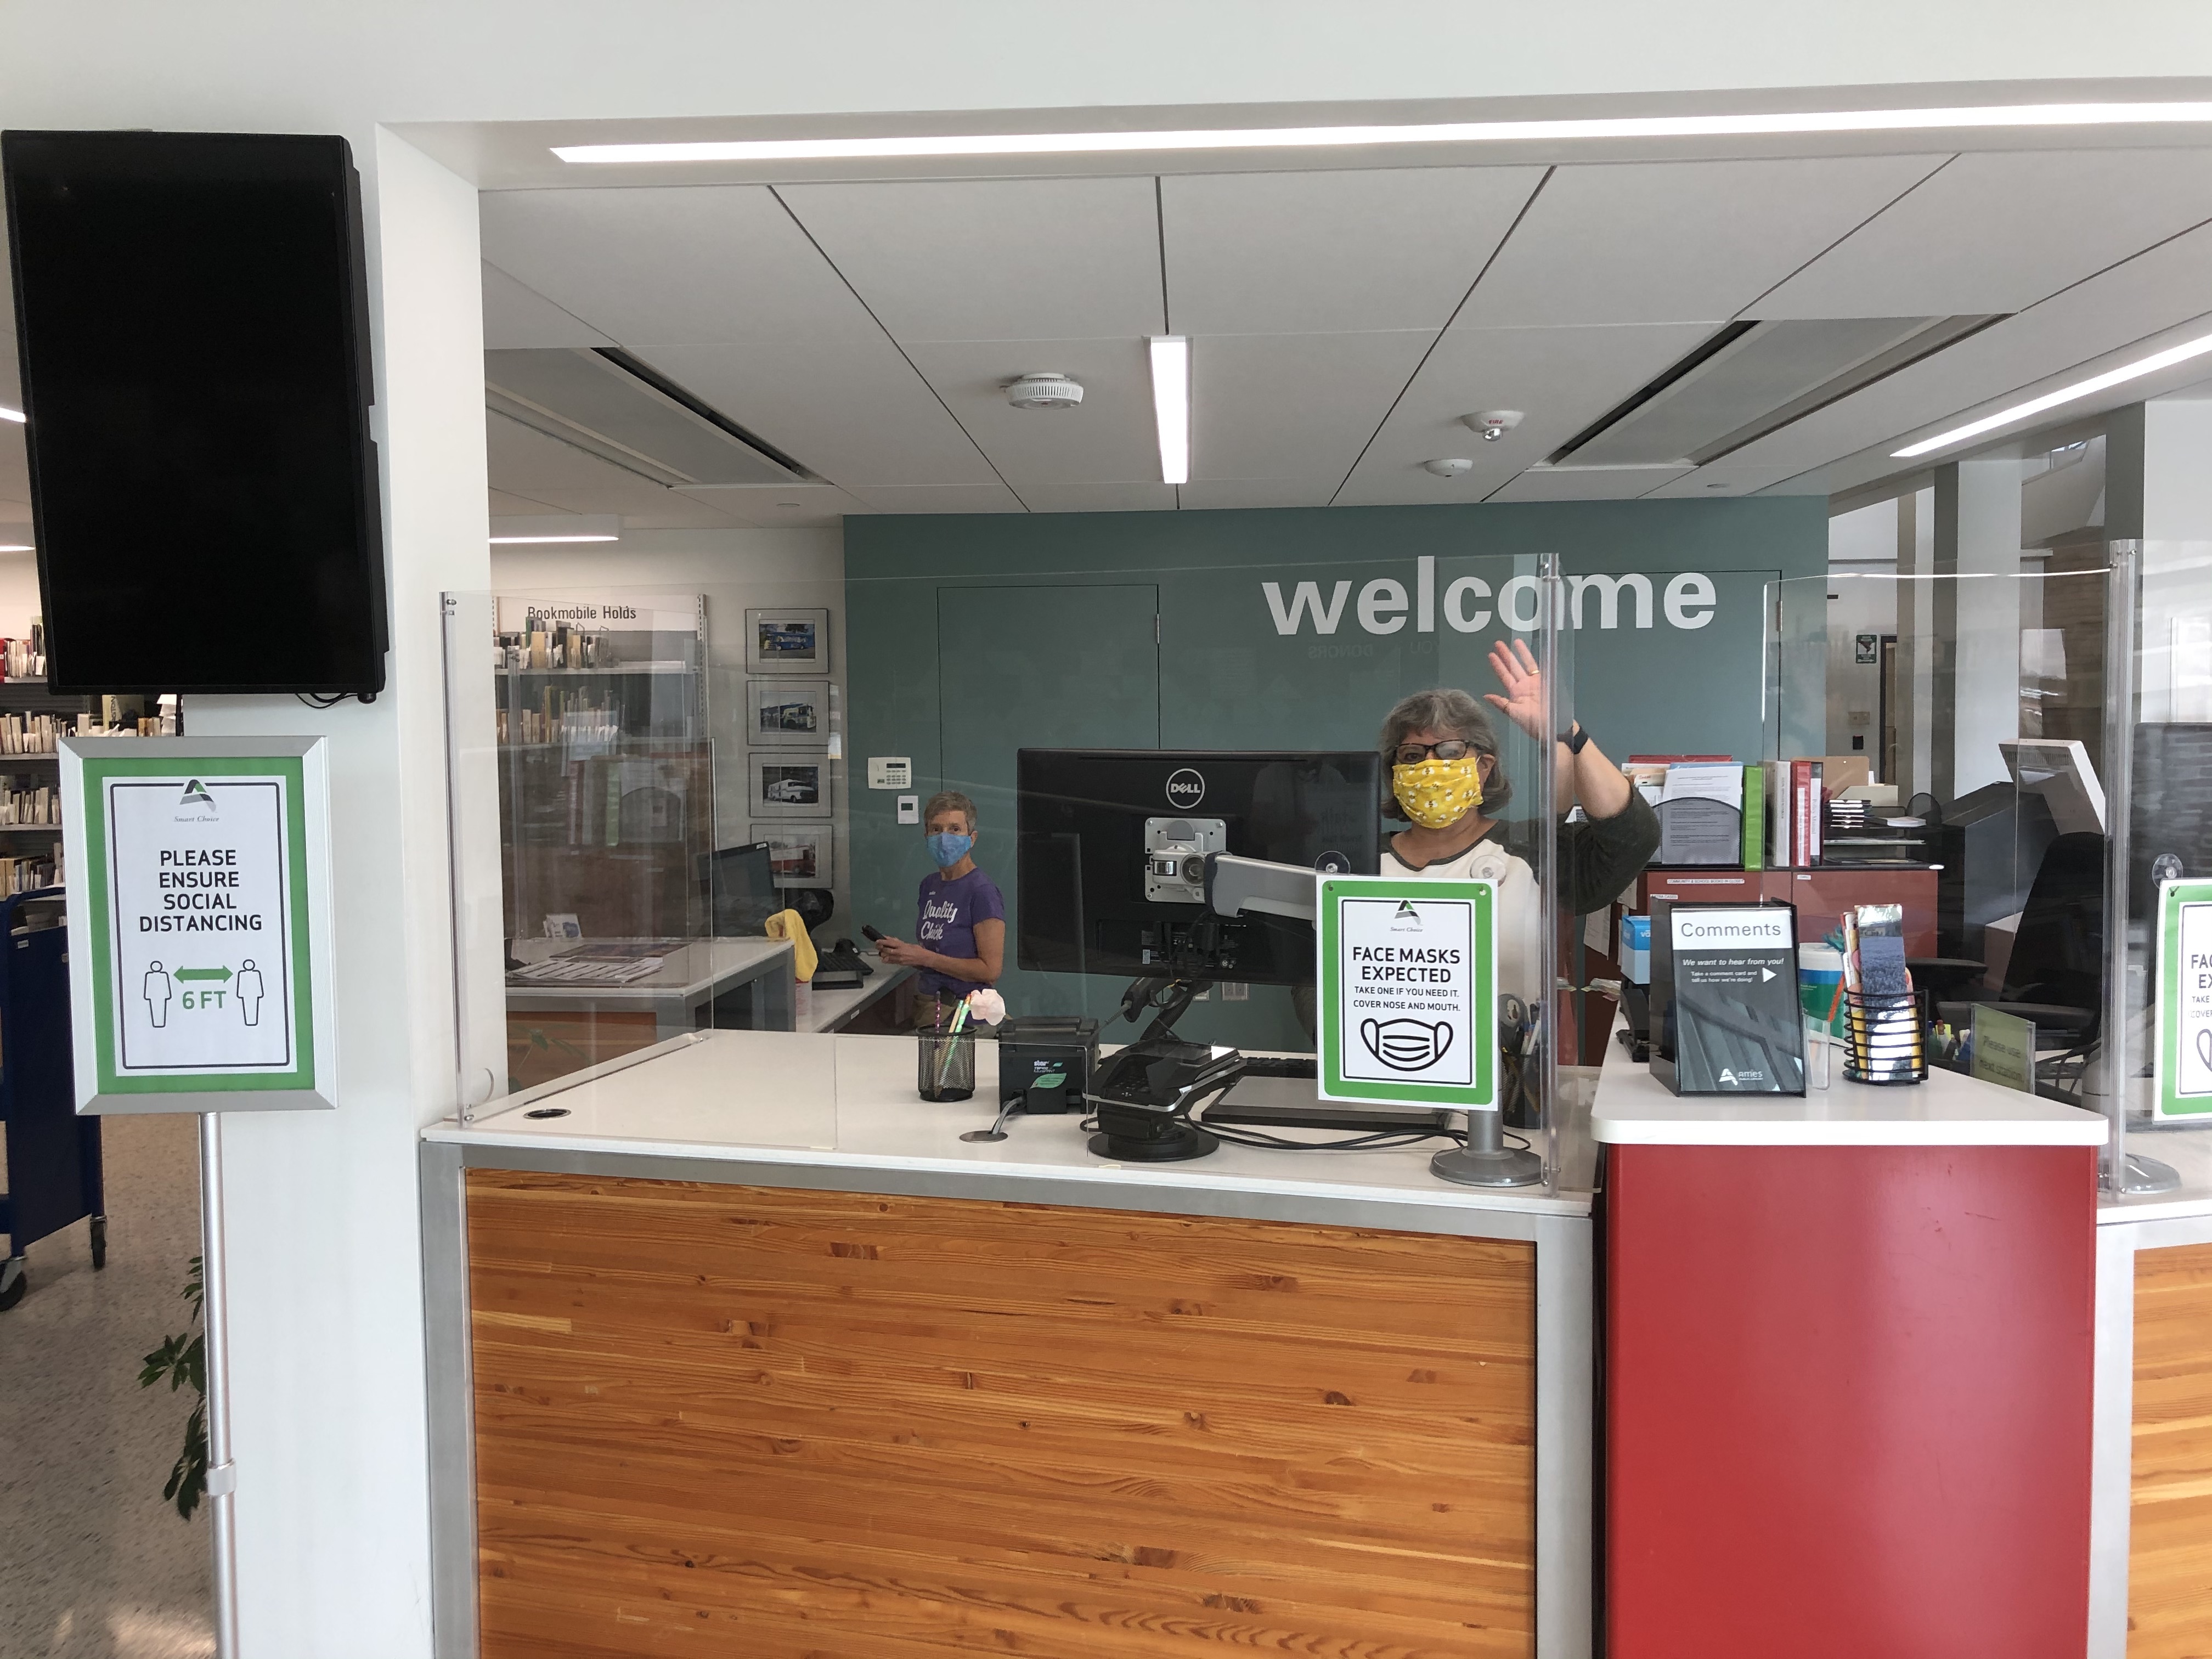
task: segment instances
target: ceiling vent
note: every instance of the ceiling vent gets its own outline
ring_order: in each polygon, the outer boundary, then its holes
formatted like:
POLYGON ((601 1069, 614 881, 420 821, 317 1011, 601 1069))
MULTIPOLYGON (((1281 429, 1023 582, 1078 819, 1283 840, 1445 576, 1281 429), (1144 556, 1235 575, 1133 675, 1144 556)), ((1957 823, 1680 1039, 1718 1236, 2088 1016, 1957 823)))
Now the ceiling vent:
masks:
POLYGON ((1752 321, 1732 322, 1552 455, 1549 460, 1578 466, 1680 465, 1704 466, 1972 335, 2002 318, 1985 314, 1935 318, 1752 321))
POLYGON ((1082 385, 1060 372, 1040 372, 1024 374, 1005 388, 1009 403, 1018 409, 1062 409, 1079 406, 1085 394, 1082 385))
POLYGON ((668 487, 692 484, 773 484, 811 480, 808 471, 626 352, 614 347, 489 350, 485 354, 488 407, 668 487))

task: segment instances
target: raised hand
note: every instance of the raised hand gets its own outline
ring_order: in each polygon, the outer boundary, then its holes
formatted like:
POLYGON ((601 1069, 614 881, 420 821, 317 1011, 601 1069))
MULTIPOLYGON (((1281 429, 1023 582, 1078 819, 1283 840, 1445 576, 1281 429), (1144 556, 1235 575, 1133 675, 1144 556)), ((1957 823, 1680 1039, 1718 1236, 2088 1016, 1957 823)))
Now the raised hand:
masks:
POLYGON ((1543 739, 1548 717, 1541 672, 1526 642, 1517 639, 1493 643, 1489 653, 1490 664, 1504 690, 1504 695, 1486 694, 1486 701, 1502 712, 1531 738, 1543 739))

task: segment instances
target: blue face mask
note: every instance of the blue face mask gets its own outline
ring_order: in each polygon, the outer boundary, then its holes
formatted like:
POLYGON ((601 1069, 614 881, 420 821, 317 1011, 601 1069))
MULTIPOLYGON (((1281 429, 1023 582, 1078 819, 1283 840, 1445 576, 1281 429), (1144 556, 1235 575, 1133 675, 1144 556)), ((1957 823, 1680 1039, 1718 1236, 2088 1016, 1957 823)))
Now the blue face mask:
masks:
POLYGON ((939 869, 950 868, 969 854, 975 842, 973 835, 939 832, 927 835, 927 842, 931 855, 939 869))

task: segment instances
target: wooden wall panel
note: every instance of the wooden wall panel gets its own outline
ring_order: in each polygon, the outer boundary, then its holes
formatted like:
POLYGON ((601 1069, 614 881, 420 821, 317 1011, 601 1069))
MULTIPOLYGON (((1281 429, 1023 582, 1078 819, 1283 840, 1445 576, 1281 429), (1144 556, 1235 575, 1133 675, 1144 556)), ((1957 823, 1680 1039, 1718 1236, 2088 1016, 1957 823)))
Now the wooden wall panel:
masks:
POLYGON ((2128 1659, 2204 1659, 2212 1654, 2212 1244, 2138 1251, 2136 1255, 2128 1659))
POLYGON ((468 1177, 483 1659, 596 1659, 675 1654, 767 1659, 899 1659, 979 1653, 1069 1659, 1263 1651, 1316 1659, 1449 1659, 1533 1652, 1534 1256, 1528 1243, 1018 1205, 475 1170, 468 1177))

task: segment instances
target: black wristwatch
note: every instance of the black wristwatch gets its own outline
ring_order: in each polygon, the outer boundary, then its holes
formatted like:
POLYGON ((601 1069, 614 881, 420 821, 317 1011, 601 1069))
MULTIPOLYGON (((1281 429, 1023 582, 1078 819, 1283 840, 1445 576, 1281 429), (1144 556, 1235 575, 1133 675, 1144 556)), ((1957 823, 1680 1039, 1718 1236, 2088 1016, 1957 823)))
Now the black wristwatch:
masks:
POLYGON ((1569 731, 1559 738, 1559 741, 1566 746, 1571 755, 1578 755, 1589 740, 1589 734, 1577 719, 1571 726, 1569 731))

